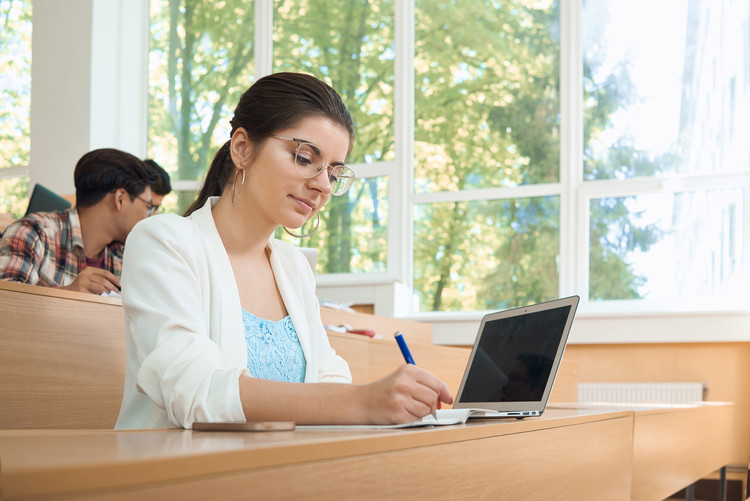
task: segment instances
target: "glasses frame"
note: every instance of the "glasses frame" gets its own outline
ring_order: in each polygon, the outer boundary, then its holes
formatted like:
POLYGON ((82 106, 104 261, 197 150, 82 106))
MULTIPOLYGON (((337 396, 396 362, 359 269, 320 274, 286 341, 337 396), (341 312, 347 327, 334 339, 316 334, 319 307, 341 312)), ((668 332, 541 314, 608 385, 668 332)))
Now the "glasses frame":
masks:
POLYGON ((158 213, 159 209, 160 209, 160 205, 156 205, 151 201, 149 201, 137 195, 131 195, 134 197, 142 201, 147 204, 147 217, 149 217, 157 213, 158 213))
POLYGON ((296 142, 297 146, 294 156, 294 161, 295 169, 300 176, 307 179, 312 179, 321 174, 322 172, 327 171, 329 176, 329 181, 332 189, 331 196, 341 196, 347 193, 353 184, 356 177, 355 173, 348 167, 343 164, 332 166, 329 162, 322 165, 314 166, 313 173, 311 176, 306 175, 304 170, 300 172, 300 165, 297 159, 300 149, 304 145, 308 145, 316 152, 320 151, 316 145, 308 141, 297 138, 274 135, 270 135, 269 137, 296 142), (331 169, 340 167, 341 173, 337 178, 337 182, 330 183, 331 169), (344 187, 336 189, 336 185, 344 187))

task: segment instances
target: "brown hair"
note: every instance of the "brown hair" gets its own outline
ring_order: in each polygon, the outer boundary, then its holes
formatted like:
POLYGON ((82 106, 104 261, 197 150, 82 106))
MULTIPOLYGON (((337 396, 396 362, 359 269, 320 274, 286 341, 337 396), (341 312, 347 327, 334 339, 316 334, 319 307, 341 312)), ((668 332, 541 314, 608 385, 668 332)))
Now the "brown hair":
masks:
POLYGON ((78 160, 74 172, 74 182, 76 190, 76 203, 78 207, 89 207, 95 205, 108 193, 119 188, 125 189, 131 197, 139 195, 156 180, 156 173, 136 157, 126 152, 111 148, 104 148, 91 151, 85 154, 78 160))
POLYGON ((157 163, 152 159, 144 159, 143 161, 145 164, 153 169, 157 176, 155 182, 151 185, 152 193, 164 196, 171 192, 172 189, 169 174, 157 163))
MULTIPOLYGON (((240 127, 245 129, 251 141, 259 145, 277 131, 291 126, 308 117, 324 117, 341 126, 349 135, 350 140, 347 154, 351 151, 355 135, 353 121, 338 93, 328 85, 315 77, 309 74, 281 72, 262 77, 243 93, 235 110, 234 116, 230 122, 232 127, 230 137, 240 127)), ((227 141, 215 155, 198 196, 185 213, 185 217, 203 206, 210 196, 220 196, 224 187, 228 184, 235 169, 230 153, 230 141, 227 141)))

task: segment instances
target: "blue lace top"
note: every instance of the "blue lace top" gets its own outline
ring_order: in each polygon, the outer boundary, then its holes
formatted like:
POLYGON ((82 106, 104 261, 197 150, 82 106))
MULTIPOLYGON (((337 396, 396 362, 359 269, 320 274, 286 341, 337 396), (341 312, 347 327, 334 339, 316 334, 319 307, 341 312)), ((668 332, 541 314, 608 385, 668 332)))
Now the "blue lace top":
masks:
POLYGON ((272 321, 260 318, 242 309, 242 313, 248 357, 248 362, 247 366, 253 377, 280 381, 295 382, 304 382, 306 367, 306 361, 294 326, 289 316, 279 321, 272 321))

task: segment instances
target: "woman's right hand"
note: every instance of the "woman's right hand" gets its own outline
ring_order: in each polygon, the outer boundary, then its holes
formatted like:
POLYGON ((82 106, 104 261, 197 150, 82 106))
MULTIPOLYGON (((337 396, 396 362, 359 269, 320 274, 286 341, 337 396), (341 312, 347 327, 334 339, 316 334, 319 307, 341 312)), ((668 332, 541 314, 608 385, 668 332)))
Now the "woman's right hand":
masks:
POLYGON ((361 386, 363 392, 365 416, 364 421, 373 424, 396 424, 416 421, 429 414, 437 408, 440 402, 452 404, 453 399, 446 384, 429 372, 415 365, 405 364, 390 374, 372 383, 361 386))

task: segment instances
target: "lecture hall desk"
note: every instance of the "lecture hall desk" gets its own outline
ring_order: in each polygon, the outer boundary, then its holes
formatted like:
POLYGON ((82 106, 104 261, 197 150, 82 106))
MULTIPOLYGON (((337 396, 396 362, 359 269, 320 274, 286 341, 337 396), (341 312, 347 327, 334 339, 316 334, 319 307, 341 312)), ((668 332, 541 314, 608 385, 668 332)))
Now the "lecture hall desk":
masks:
POLYGON ((548 405, 548 410, 565 408, 582 410, 587 409, 632 411, 634 415, 633 456, 631 492, 633 501, 662 500, 715 471, 728 465, 732 460, 733 433, 735 429, 733 404, 721 402, 704 402, 696 405, 660 404, 572 404, 556 403, 548 405))
POLYGON ((522 420, 473 421, 466 425, 398 430, 304 430, 273 432, 194 432, 186 430, 111 431, 107 430, 0 430, 0 458, 3 499, 223 499, 336 499, 397 499, 588 500, 630 500, 634 414, 628 411, 553 409, 541 417, 522 420))

